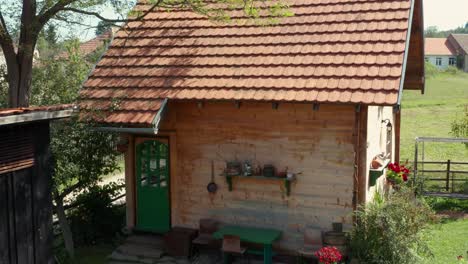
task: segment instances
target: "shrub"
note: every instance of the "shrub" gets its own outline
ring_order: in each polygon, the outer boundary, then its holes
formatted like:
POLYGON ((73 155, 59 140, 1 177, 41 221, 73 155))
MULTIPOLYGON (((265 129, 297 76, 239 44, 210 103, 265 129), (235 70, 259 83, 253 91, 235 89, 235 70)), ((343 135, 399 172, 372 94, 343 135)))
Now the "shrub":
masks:
POLYGON ((431 208, 437 212, 442 211, 464 212, 468 213, 468 200, 462 200, 454 198, 436 197, 426 197, 425 199, 427 203, 431 208))
POLYGON ((459 68, 453 66, 449 66, 448 68, 443 71, 446 73, 452 75, 456 75, 462 72, 458 69, 459 68))
POLYGON ((70 216, 70 223, 76 245, 87 245, 94 244, 99 241, 108 241, 115 237, 115 235, 119 233, 124 224, 125 216, 125 208, 112 203, 112 198, 118 195, 119 188, 115 183, 102 186, 96 185, 89 188, 84 192, 77 196, 75 203, 80 205, 71 211, 70 216))
POLYGON ((430 251, 422 237, 422 231, 426 228, 433 218, 433 212, 425 202, 426 201, 416 198, 413 190, 403 186, 399 191, 389 195, 384 203, 373 202, 359 209, 355 212, 356 222, 355 226, 350 234, 351 255, 362 263, 391 264, 421 263, 424 257, 430 255, 430 251))
POLYGON ((432 78, 436 76, 440 73, 439 69, 434 65, 428 62, 425 62, 425 76, 428 78, 432 78))

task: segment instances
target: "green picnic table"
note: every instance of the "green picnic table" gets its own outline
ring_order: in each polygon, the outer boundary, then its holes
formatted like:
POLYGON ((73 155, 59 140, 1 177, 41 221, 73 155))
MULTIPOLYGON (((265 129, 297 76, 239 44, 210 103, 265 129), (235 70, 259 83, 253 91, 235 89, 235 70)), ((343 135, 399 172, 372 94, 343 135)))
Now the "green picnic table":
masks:
MULTIPOLYGON (((259 228, 254 227, 236 226, 224 226, 212 235, 216 239, 223 239, 224 235, 234 235, 240 237, 241 241, 259 244, 262 244, 264 248, 263 252, 264 260, 264 264, 271 264, 273 255, 272 248, 272 243, 281 237, 281 231, 273 229, 259 228)), ((224 259, 226 264, 230 261, 225 257, 224 259)))

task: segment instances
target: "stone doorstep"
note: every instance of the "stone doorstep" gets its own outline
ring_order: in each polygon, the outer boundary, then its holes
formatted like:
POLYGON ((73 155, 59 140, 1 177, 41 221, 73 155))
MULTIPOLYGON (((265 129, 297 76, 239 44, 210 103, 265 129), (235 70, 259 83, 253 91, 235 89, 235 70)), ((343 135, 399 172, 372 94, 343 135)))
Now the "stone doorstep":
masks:
POLYGON ((136 244, 124 244, 120 246, 115 250, 115 251, 124 255, 136 256, 140 258, 156 259, 160 259, 163 255, 163 250, 151 246, 140 244, 142 245, 136 244))
POLYGON ((132 235, 126 239, 125 244, 129 243, 130 244, 135 244, 152 246, 158 248, 162 250, 164 247, 164 240, 162 236, 152 235, 132 235))
MULTIPOLYGON (((207 261, 212 262, 209 255, 199 256, 199 258, 192 262, 184 257, 172 257, 164 254, 164 241, 162 236, 152 235, 132 235, 126 239, 125 243, 118 247, 112 254, 108 256, 109 261, 108 264, 188 264, 192 263, 201 264, 213 264, 211 263, 201 263, 207 261)), ((263 264, 263 260, 254 259, 250 256, 250 264, 263 264)), ((236 259, 232 264, 241 264, 246 262, 242 259, 236 259)), ((282 264, 278 262, 273 262, 276 264, 282 264)), ((218 264, 222 264, 221 259, 218 264)))
POLYGON ((115 261, 127 263, 129 262, 132 263, 153 264, 157 262, 159 260, 157 259, 145 258, 141 258, 137 256, 131 255, 127 255, 119 253, 115 251, 107 258, 111 261, 115 261))

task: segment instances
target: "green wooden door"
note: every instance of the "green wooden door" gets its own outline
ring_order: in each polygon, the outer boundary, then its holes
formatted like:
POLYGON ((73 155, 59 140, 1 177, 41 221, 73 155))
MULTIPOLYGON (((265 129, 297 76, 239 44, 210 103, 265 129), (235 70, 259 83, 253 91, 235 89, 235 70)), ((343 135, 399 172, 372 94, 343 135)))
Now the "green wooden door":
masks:
POLYGON ((170 227, 169 180, 169 150, 168 143, 152 140, 148 140, 141 143, 136 146, 136 169, 137 191, 137 229, 147 231, 161 233, 169 231, 170 227))

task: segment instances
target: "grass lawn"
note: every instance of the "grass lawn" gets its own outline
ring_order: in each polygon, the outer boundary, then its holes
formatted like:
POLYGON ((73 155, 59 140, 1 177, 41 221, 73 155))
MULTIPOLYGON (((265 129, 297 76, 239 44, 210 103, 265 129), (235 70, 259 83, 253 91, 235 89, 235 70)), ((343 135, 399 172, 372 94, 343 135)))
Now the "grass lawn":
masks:
POLYGON ((107 263, 107 256, 111 254, 114 249, 117 248, 113 245, 109 244, 100 244, 98 245, 78 248, 76 251, 76 264, 103 264, 107 263))
POLYGON ((461 263, 457 261, 457 256, 462 255, 466 259, 468 258, 467 254, 468 248, 468 218, 463 220, 447 220, 444 222, 435 225, 429 230, 425 234, 428 240, 429 247, 434 255, 434 258, 427 261, 427 263, 436 264, 454 264, 461 263))
MULTIPOLYGON (((416 91, 407 91, 403 92, 402 107, 401 140, 401 160, 414 161, 414 139, 419 136, 434 137, 450 137, 451 124, 456 117, 462 115, 464 107, 468 104, 468 74, 464 73, 459 73, 455 75, 451 75, 446 73, 442 73, 434 77, 426 80, 426 93, 423 95, 416 91)), ((468 149, 462 144, 425 143, 426 160, 443 161, 449 159, 456 161, 468 161, 468 149)))

